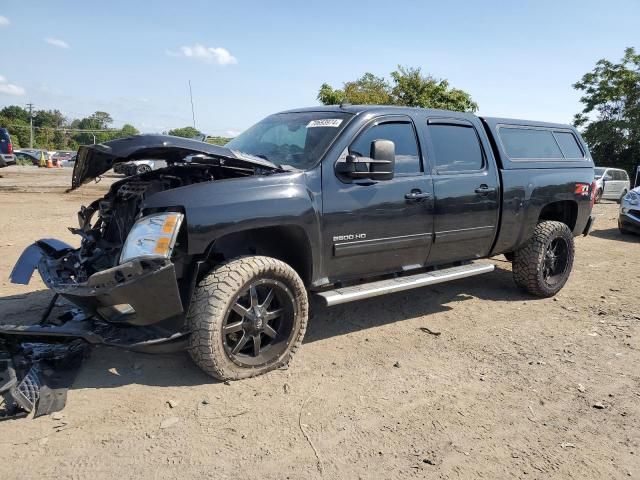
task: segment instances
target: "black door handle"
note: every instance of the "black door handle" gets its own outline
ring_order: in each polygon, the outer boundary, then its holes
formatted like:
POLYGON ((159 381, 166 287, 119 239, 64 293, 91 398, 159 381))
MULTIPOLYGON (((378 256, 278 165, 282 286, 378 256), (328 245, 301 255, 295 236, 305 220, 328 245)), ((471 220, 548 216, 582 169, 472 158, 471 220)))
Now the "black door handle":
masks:
POLYGON ((423 192, 421 190, 415 189, 417 190, 413 190, 410 192, 405 194, 405 199, 410 200, 416 200, 428 198, 431 196, 429 193, 423 192))
POLYGON ((477 194, 485 195, 496 192, 496 188, 492 187, 488 187, 487 185, 483 184, 474 190, 477 194))

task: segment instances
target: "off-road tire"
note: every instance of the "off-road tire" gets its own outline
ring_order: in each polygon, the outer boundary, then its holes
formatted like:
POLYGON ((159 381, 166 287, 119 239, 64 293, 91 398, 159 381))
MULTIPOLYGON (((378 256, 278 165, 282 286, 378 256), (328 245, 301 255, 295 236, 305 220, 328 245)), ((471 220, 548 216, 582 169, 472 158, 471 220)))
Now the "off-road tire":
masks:
POLYGON ((136 174, 140 175, 146 173, 151 172, 152 170, 152 168, 148 165, 138 165, 136 168, 136 174))
POLYGON ((574 240, 571 230, 566 224, 556 221, 544 221, 536 225, 532 236, 524 247, 514 252, 513 271, 514 281, 519 287, 533 295, 541 297, 550 297, 554 295, 564 286, 571 272, 575 253, 574 240), (555 239, 560 237, 564 239, 568 247, 566 267, 562 276, 554 285, 550 285, 545 281, 544 274, 545 255, 548 247, 555 239))
POLYGON ((189 353, 194 362, 206 373, 220 380, 237 380, 259 375, 286 365, 301 345, 307 327, 308 315, 308 298, 304 283, 294 269, 285 263, 270 257, 262 256, 247 256, 230 260, 219 265, 202 279, 197 286, 188 312, 187 321, 192 333, 190 338, 189 353), (279 357, 269 364, 255 367, 240 366, 233 361, 224 349, 223 327, 225 318, 236 296, 253 281, 262 278, 272 279, 284 283, 293 295, 297 312, 294 319, 291 340, 287 348, 279 357))

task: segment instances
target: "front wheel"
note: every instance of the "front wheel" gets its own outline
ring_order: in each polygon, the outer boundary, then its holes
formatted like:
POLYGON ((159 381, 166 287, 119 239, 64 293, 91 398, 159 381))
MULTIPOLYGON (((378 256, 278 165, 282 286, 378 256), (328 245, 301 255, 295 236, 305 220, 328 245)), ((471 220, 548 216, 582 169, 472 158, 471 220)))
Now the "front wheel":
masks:
POLYGON ((153 171, 152 170, 152 169, 149 165, 143 164, 136 166, 136 173, 139 175, 153 171))
POLYGON ((538 224, 535 228, 532 236, 524 247, 516 251, 513 263, 513 273, 516 284, 521 288, 534 295, 541 297, 552 297, 564 286, 571 272, 575 253, 574 240, 572 233, 568 226, 562 222, 552 221, 545 221, 538 224))
POLYGON ((220 265, 202 279, 196 288, 187 319, 192 332, 189 349, 192 359, 205 372, 221 380, 237 380, 262 374, 287 364, 302 342, 308 319, 308 300, 304 284, 296 272, 284 262, 265 256, 249 256, 232 260, 220 265))

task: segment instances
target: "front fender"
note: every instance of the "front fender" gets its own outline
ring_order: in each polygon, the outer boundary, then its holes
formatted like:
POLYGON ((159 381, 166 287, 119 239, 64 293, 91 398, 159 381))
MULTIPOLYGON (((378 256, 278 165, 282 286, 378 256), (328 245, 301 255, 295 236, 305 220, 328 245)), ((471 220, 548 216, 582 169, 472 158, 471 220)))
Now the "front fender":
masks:
POLYGON ((229 234, 253 229, 287 225, 301 226, 307 236, 312 252, 319 252, 320 232, 320 183, 319 174, 311 172, 290 173, 239 178, 202 183, 160 192, 148 198, 143 209, 155 209, 176 206, 183 207, 187 231, 187 247, 189 255, 203 255, 215 239, 229 234))

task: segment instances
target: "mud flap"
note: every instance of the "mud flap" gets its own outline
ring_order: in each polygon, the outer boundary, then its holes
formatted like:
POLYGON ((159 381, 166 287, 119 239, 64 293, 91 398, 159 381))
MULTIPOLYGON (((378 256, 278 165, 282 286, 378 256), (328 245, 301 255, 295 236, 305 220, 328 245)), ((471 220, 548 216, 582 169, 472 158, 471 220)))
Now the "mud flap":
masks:
POLYGON ((66 343, 14 343, 7 340, 0 340, 0 420, 25 417, 33 412, 34 418, 62 410, 65 406, 67 391, 71 386, 78 372, 83 359, 88 356, 90 345, 84 341, 77 339, 66 343))

